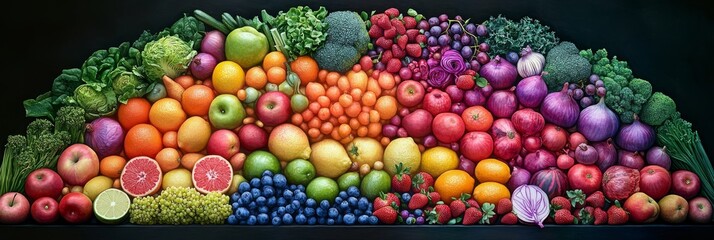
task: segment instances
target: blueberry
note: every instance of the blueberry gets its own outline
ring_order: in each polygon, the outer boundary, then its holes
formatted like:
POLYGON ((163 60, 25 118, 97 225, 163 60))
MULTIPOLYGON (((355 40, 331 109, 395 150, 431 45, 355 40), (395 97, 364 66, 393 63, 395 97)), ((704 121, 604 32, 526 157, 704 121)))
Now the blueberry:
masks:
POLYGON ((273 217, 271 223, 273 224, 271 225, 278 226, 281 224, 281 218, 276 216, 277 217, 273 217))
POLYGON ((240 198, 240 193, 236 192, 236 193, 231 194, 230 199, 231 202, 235 202, 239 200, 240 198))
POLYGON ((337 217, 339 214, 339 212, 337 208, 330 208, 328 211, 328 216, 331 218, 337 218, 337 217))
POLYGON ((261 197, 261 192, 258 188, 254 188, 252 189, 251 190, 252 197, 254 200, 257 199, 260 195, 261 197))
POLYGON ((255 201, 258 207, 265 206, 266 206, 267 202, 267 199, 263 196, 259 196, 255 201))
POLYGON ((289 205, 285 206, 285 212, 288 214, 292 214, 294 213, 296 209, 295 208, 294 209, 292 205, 289 205))
POLYGON ((353 214, 358 215, 362 215, 364 212, 362 210, 358 209, 354 209, 353 212, 353 214))
POLYGON ((282 219, 282 223, 286 225, 289 225, 293 223, 293 216, 289 214, 288 215, 287 213, 283 215, 282 219))
POLYGON ((286 188, 287 186, 287 180, 285 176, 281 174, 277 174, 273 176, 273 183, 275 187, 282 188, 286 188))
POLYGON ((250 225, 255 225, 257 222, 257 217, 255 215, 251 215, 248 217, 247 224, 250 225))
POLYGON ((283 192, 283 196, 286 200, 290 200, 290 202, 293 198, 293 196, 294 196, 292 191, 290 190, 286 190, 284 191, 283 192))
POLYGON ((261 183, 260 178, 254 178, 252 179, 251 179, 250 183, 251 187, 256 188, 257 188, 261 186, 261 183))
POLYGON ((237 208, 235 212, 235 216, 236 216, 238 220, 245 220, 250 214, 249 210, 243 207, 239 207, 241 208, 237 208))
POLYGON ((241 206, 242 205, 246 205, 253 200, 252 193, 248 192, 245 192, 241 194, 240 199, 242 202, 241 206))
POLYGON ((301 202, 297 200, 293 200, 291 204, 294 209, 299 209, 301 205, 300 203, 301 202))
POLYGON ((304 192, 306 191, 305 186, 301 185, 298 185, 297 188, 297 190, 301 190, 299 191, 304 192))
POLYGON ((372 211, 373 210, 373 206, 374 205, 370 204, 367 206, 367 210, 372 211))
POLYGON ((374 225, 376 225, 378 222, 379 221, 377 217, 375 216, 370 216, 369 219, 369 224, 374 225))
POLYGON ((298 224, 302 225, 307 223, 307 218, 306 216, 302 214, 299 214, 295 216, 295 220, 294 218, 296 224, 298 224))
POLYGON ((323 218, 319 218, 317 222, 318 224, 323 225, 327 223, 327 218, 321 217, 323 218))
POLYGON ((273 207, 276 205, 277 201, 276 197, 274 196, 267 198, 267 206, 272 208, 273 207))
POLYGON ((368 224, 369 218, 369 216, 365 215, 360 215, 357 220, 359 224, 368 224))
POLYGON ((327 215, 327 210, 323 208, 320 208, 316 209, 316 215, 319 217, 326 217, 327 215))
POLYGON ((347 225, 353 225, 355 223, 356 219, 354 214, 348 213, 349 214, 345 214, 342 219, 343 219, 343 223, 347 225))
POLYGON ((339 197, 336 197, 334 202, 336 203, 334 204, 340 204, 343 200, 343 198, 338 196, 339 197))
POLYGON ((364 211, 364 214, 372 216, 370 215, 372 215, 372 211, 368 209, 369 210, 364 211))
POLYGON ((269 217, 268 214, 264 213, 261 213, 257 215, 257 218, 258 224, 267 224, 268 222, 269 217))
POLYGON ((291 185, 287 188, 293 191, 297 190, 297 185, 291 185))
POLYGON ((255 202, 251 202, 248 206, 248 209, 251 210, 257 209, 257 204, 255 202))
POLYGON ((335 219, 330 218, 326 220, 326 224, 329 225, 335 225, 336 222, 335 219))
POLYGON ((369 206, 371 206, 368 199, 365 197, 361 197, 363 198, 360 198, 357 205, 360 210, 367 210, 369 206))
POLYGON ((347 192, 350 197, 354 197, 356 198, 360 197, 360 192, 358 188, 359 187, 354 186, 350 186, 349 188, 348 186, 347 192))
POLYGON ((423 212, 421 209, 418 209, 414 210, 414 215, 418 217, 418 216, 422 216, 423 212))
POLYGON ((406 224, 411 225, 415 224, 416 223, 416 219, 415 218, 410 216, 411 217, 408 217, 405 221, 406 224))
POLYGON ((308 218, 307 223, 309 225, 315 225, 317 222, 317 218, 313 216, 313 217, 308 218))
POLYGON ((340 210, 345 211, 349 209, 350 207, 349 203, 348 201, 344 201, 339 205, 340 209, 340 210))
POLYGON ((277 206, 285 206, 287 202, 285 198, 281 197, 277 199, 277 206))
POLYGON ((273 184, 273 180, 271 176, 267 176, 265 175, 261 177, 261 184, 264 186, 272 186, 273 184))
POLYGON ((424 224, 425 222, 425 218, 422 216, 420 216, 416 218, 416 222, 414 222, 418 225, 424 224))
POLYGON ((278 208, 276 212, 280 215, 282 215, 286 213, 286 208, 282 206, 278 207, 278 208))
POLYGON ((407 203, 410 201, 411 197, 412 196, 408 193, 404 193, 400 196, 402 197, 402 202, 407 203))
POLYGON ((258 212, 261 213, 268 213, 269 211, 269 207, 267 206, 262 206, 258 208, 258 212))
POLYGON ((343 224, 343 217, 344 216, 340 215, 336 218, 336 224, 340 225, 343 224))
POLYGON ((327 210, 330 206, 330 204, 328 200, 322 200, 320 203, 320 208, 324 208, 322 209, 327 210))
POLYGON ((251 183, 246 182, 242 182, 241 184, 240 182, 238 189, 238 193, 243 193, 249 191, 251 187, 250 184, 251 183))
POLYGON ((238 202, 234 202, 231 204, 232 210, 236 210, 240 205, 238 202))
POLYGON ((274 212, 271 212, 270 216, 271 218, 276 217, 278 217, 278 215, 277 211, 272 211, 274 212))
POLYGON ((403 218, 401 219, 405 219, 408 218, 410 213, 409 212, 409 211, 405 209, 405 210, 400 211, 400 216, 403 218))
POLYGON ((349 197, 347 200, 348 203, 350 207, 355 208, 357 208, 358 202, 359 200, 355 197, 349 197))
POLYGON ((314 208, 308 207, 303 209, 303 213, 308 217, 310 217, 315 216, 316 210, 314 208))
POLYGON ((263 186, 262 189, 263 196, 267 197, 271 197, 274 196, 274 188, 271 186, 263 186))
POLYGON ((299 190, 294 191, 298 193, 296 193, 294 199, 299 201, 300 203, 304 203, 307 199, 307 195, 303 192, 298 192, 301 190, 297 189, 299 190))
POLYGON ((342 191, 340 191, 338 196, 342 198, 343 199, 347 199, 349 197, 347 193, 348 192, 342 191))
POLYGON ((314 199, 310 198, 305 201, 305 205, 308 207, 313 207, 311 208, 317 207, 317 203, 314 199))
POLYGON ((238 220, 236 216, 234 215, 230 215, 227 220, 228 224, 234 225, 238 224, 238 220))

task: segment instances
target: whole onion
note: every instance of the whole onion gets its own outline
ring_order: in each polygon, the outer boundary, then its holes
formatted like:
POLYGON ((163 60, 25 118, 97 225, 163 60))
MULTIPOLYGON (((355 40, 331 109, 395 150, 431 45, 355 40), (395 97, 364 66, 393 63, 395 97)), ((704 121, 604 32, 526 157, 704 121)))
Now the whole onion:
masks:
POLYGON ((594 164, 597 162, 598 158, 598 154, 597 150, 593 147, 584 143, 582 143, 576 148, 575 153, 575 159, 580 163, 588 165, 594 164))
POLYGON ((553 92, 548 94, 543 101, 540 111, 545 120, 561 127, 568 128, 575 126, 579 116, 579 112, 580 108, 575 100, 567 93, 568 87, 568 83, 565 83, 563 89, 558 92, 553 92))
POLYGON ((575 151, 578 146, 582 143, 586 143, 587 145, 587 141, 585 138, 581 133, 577 132, 572 132, 568 137, 568 142, 569 148, 571 151, 575 151))
POLYGON ((448 50, 442 53, 440 63, 441 67, 447 72, 453 74, 458 75, 464 72, 467 68, 466 63, 465 65, 464 59, 458 51, 454 50, 448 50))
POLYGON ((118 121, 108 117, 102 117, 92 121, 91 123, 86 126, 85 137, 85 144, 92 148, 97 154, 100 159, 107 156, 120 154, 123 149, 123 145, 125 133, 118 121))
POLYGON ((498 90, 491 95, 488 99, 486 103, 486 108, 491 111, 494 117, 501 118, 509 118, 516 111, 518 107, 518 103, 515 95, 513 91, 509 90, 498 90))
POLYGON ((612 139, 607 139, 609 140, 594 143, 591 145, 595 148, 598 153, 598 159, 595 164, 599 167, 601 171, 604 171, 617 162, 618 158, 618 154, 612 139))
POLYGON ((423 145, 428 148, 431 148, 437 146, 438 142, 434 135, 429 135, 423 138, 423 145))
POLYGON ((213 56, 217 62, 225 61, 226 57, 225 56, 225 42, 226 36, 221 32, 217 30, 213 30, 208 32, 207 32, 201 42, 201 47, 200 52, 207 53, 213 56))
POLYGON ((531 173, 527 170, 523 168, 515 166, 513 166, 513 171, 512 169, 511 177, 507 183, 507 187, 512 191, 516 188, 522 185, 528 184, 529 181, 531 177, 531 173))
POLYGON ((619 147, 632 152, 643 151, 647 150, 654 145, 656 138, 655 132, 653 128, 646 124, 642 123, 637 115, 635 115, 633 123, 623 126, 620 130, 616 137, 615 142, 619 147))
POLYGON ((206 53, 198 53, 193 59, 190 63, 189 66, 191 73, 196 79, 203 80, 211 77, 214 69, 217 64, 217 61, 213 55, 206 53))
POLYGON ((494 140, 494 149, 493 153, 495 157, 504 160, 509 160, 517 156, 520 151, 522 147, 522 141, 520 136, 515 130, 511 121, 505 118, 501 118, 493 122, 491 130, 491 134, 494 140))
POLYGON ((645 162, 643 156, 638 152, 632 152, 625 150, 619 150, 618 153, 618 163, 619 165, 639 170, 643 168, 645 166, 645 162))
POLYGON ((532 109, 528 108, 524 108, 519 110, 512 114, 511 120, 514 125, 515 129, 520 133, 526 136, 531 136, 541 132, 545 125, 545 121, 542 115, 532 109))
POLYGON ((449 96, 451 98, 452 102, 462 102, 462 101, 464 98, 464 91, 460 89, 455 85, 450 85, 446 87, 445 91, 449 96))
POLYGON ((518 74, 515 66, 509 62, 499 56, 497 56, 489 62, 481 67, 479 74, 487 80, 492 85, 494 89, 506 89, 514 86, 518 74))
POLYGON ((666 146, 664 147, 654 146, 647 151, 646 156, 646 160, 647 164, 654 165, 658 165, 668 170, 670 169, 671 165, 671 159, 667 152, 666 151, 666 146))
POLYGON ((427 82, 430 86, 435 88, 444 89, 446 86, 451 85, 454 83, 454 75, 446 71, 440 66, 435 66, 437 67, 432 67, 429 71, 427 82))
POLYGON ((578 131, 584 135, 589 141, 601 141, 613 137, 617 134, 619 127, 619 120, 616 114, 605 105, 604 97, 601 97, 599 103, 588 107, 582 110, 580 113, 577 124, 578 131))
POLYGON ((459 169, 469 173, 469 175, 473 176, 475 171, 476 163, 462 156, 460 156, 460 158, 459 169))
POLYGON ((466 108, 465 104, 464 104, 460 102, 456 102, 451 105, 450 112, 455 113, 459 115, 461 115, 466 108))
POLYGON ((557 165, 555 156, 547 150, 537 150, 536 152, 530 153, 525 157, 524 166, 525 169, 532 173, 545 169, 549 167, 556 167, 557 165))
POLYGON ((541 140, 544 147, 548 150, 556 152, 562 150, 566 146, 567 142, 567 132, 563 129, 559 127, 552 124, 546 124, 541 133, 541 140))
POLYGON ((486 98, 481 92, 474 90, 469 90, 464 93, 464 95, 463 100, 467 107, 469 107, 479 105, 483 106, 486 102, 486 98))
POLYGON ((524 149, 528 151, 529 152, 534 152, 540 149, 542 146, 541 138, 537 136, 529 136, 524 139, 524 149))
POLYGON ((521 53, 521 57, 518 61, 517 66, 517 70, 519 74, 522 78, 525 78, 537 75, 540 75, 542 71, 545 64, 545 58, 542 54, 537 52, 533 52, 530 46, 526 46, 526 48, 522 49, 521 53))
POLYGON ((548 93, 547 86, 540 75, 535 75, 522 79, 517 85, 515 92, 519 103, 525 107, 534 108, 539 106, 542 102, 548 93))

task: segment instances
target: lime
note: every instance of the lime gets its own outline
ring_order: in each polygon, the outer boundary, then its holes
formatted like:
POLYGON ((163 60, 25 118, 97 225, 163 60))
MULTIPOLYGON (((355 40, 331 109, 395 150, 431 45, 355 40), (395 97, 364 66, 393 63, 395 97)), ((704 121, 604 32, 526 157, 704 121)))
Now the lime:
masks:
POLYGON ((365 175, 361 182, 360 188, 360 192, 371 201, 375 199, 381 192, 386 193, 390 191, 391 187, 391 178, 386 171, 378 170, 373 170, 366 175, 365 175))
POLYGON ((349 172, 342 174, 337 180, 337 182, 340 190, 343 191, 347 191, 347 189, 351 186, 355 186, 359 188, 360 186, 360 177, 358 172, 349 172))
POLYGON ((248 155, 244 163, 243 170, 243 174, 246 179, 250 179, 263 176, 261 175, 265 170, 269 170, 274 173, 280 173, 280 163, 278 159, 272 154, 266 151, 259 150, 255 151, 248 155))
POLYGON ((100 193, 93 202, 93 208, 96 218, 104 223, 113 224, 121 223, 128 215, 130 204, 129 196, 121 190, 110 188, 100 193))
POLYGON ((314 179, 316 175, 316 171, 313 165, 309 161, 302 159, 295 159, 297 160, 290 161, 285 168, 285 175, 287 179, 289 184, 303 185, 307 185, 310 181, 314 179))
POLYGON ((327 200, 331 202, 338 196, 339 190, 338 184, 334 180, 330 178, 324 177, 317 177, 311 181, 308 185, 306 189, 306 193, 309 198, 315 199, 318 203, 323 200, 327 200))

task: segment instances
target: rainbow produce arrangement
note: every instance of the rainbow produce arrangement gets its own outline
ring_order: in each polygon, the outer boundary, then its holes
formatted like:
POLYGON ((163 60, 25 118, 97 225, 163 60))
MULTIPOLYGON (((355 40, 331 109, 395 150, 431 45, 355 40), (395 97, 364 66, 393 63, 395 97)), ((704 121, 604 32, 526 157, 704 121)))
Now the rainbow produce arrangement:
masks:
POLYGON ((63 70, 46 93, 24 102, 27 117, 35 118, 26 128, 26 133, 7 137, 0 170, 0 224, 230 224, 234 225, 517 224, 544 227, 555 224, 711 224, 714 195, 714 172, 697 133, 676 109, 675 101, 632 72, 627 63, 604 50, 579 49, 572 42, 560 41, 554 31, 533 18, 510 19, 500 15, 478 21, 457 16, 424 16, 412 9, 404 12, 392 7, 381 12, 331 11, 297 5, 286 11, 246 18, 225 13, 216 17, 197 9, 156 34, 145 30, 138 39, 92 53, 81 67, 63 70))

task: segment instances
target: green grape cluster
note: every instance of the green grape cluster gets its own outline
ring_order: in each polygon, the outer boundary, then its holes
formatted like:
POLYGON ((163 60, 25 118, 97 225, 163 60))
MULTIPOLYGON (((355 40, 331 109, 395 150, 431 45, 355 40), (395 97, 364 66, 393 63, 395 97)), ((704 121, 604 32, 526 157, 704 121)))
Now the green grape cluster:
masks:
POLYGON ((232 209, 229 203, 230 198, 226 195, 216 192, 211 192, 201 198, 200 203, 200 208, 196 212, 195 223, 200 224, 220 224, 224 223, 227 218, 232 214, 232 209))
POLYGON ((158 216, 158 222, 161 224, 172 224, 176 225, 187 224, 192 224, 198 211, 197 211, 200 207, 202 195, 193 188, 177 187, 169 187, 161 192, 161 194, 156 198, 160 209, 160 213, 158 216))
POLYGON ((157 223, 157 218, 159 211, 158 201, 152 196, 148 196, 146 197, 140 197, 134 198, 130 207, 130 222, 134 224, 138 224, 149 225, 157 223))
POLYGON ((232 210, 229 197, 221 193, 213 192, 203 195, 194 188, 178 187, 169 187, 161 192, 156 198, 151 196, 134 198, 130 208, 130 223, 148 225, 157 224, 180 225, 193 224, 222 224, 232 214, 232 210))

